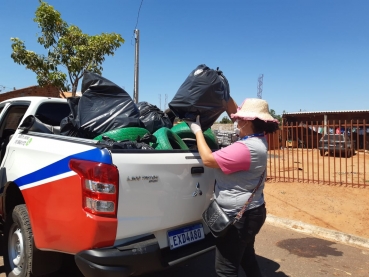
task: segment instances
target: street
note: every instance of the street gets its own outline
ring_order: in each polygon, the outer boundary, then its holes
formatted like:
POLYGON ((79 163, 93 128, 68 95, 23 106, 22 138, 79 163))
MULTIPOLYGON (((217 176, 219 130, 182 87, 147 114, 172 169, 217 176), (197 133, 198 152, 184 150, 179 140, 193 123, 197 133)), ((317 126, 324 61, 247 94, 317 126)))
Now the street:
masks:
MULTIPOLYGON (((309 277, 324 276, 328 277, 339 276, 349 276, 360 277, 369 276, 369 249, 358 248, 326 240, 305 235, 292 230, 276 227, 265 223, 256 240, 256 251, 263 276, 268 277, 309 277)), ((214 277, 216 276, 214 269, 214 252, 210 252, 177 266, 164 271, 145 275, 145 277, 170 277, 174 276, 183 277, 201 277, 205 276, 214 277)), ((0 277, 5 277, 3 262, 1 256, 0 265, 0 277)), ((73 276, 69 273, 58 273, 51 276, 56 277, 60 277, 73 276)), ((246 277, 241 268, 239 276, 246 277)))

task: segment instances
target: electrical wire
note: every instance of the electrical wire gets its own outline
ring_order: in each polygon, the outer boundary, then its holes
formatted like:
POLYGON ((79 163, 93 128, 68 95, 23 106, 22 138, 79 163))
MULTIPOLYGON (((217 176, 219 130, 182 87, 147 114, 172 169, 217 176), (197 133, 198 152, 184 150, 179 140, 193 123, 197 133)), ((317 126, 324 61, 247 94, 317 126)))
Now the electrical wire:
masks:
POLYGON ((139 16, 141 8, 143 1, 144 0, 141 0, 141 2, 138 12, 137 17, 136 24, 134 29, 136 29, 138 24, 139 16))
MULTIPOLYGON (((136 24, 134 29, 135 31, 138 25, 139 17, 141 8, 143 1, 144 0, 141 0, 141 1, 138 12, 136 22, 136 24)), ((133 36, 132 34, 131 41, 131 45, 133 45, 132 42, 133 36)))
POLYGON ((6 92, 8 89, 10 92, 11 88, 3 85, 0 85, 0 94, 2 92, 6 92))

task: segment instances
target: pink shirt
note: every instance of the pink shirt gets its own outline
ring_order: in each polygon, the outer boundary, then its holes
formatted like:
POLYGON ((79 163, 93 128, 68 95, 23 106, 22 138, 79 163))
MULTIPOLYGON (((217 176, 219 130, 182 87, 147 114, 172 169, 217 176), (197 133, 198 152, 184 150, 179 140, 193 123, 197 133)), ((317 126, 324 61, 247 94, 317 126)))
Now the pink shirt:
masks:
MULTIPOLYGON (((251 137, 244 140, 240 140, 226 147, 212 153, 220 168, 214 169, 214 175, 216 182, 214 196, 218 203, 228 215, 233 216, 240 210, 249 198, 253 190, 259 183, 261 175, 266 169, 268 152, 267 151, 268 147, 265 137, 251 137)), ((247 209, 256 208, 264 203, 263 191, 265 176, 260 187, 256 192, 253 199, 247 209)))
POLYGON ((239 171, 245 170, 249 170, 251 162, 251 158, 250 149, 244 143, 236 142, 229 146, 221 149, 213 153, 214 157, 224 174, 230 174, 239 171))

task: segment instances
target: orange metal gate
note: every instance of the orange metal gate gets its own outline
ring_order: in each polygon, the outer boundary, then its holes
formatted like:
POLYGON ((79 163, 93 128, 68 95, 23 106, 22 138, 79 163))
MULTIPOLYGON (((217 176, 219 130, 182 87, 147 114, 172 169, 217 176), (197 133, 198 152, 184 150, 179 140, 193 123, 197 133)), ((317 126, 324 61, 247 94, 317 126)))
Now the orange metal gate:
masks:
MULTIPOLYGON (((283 126, 277 133, 268 135, 269 148, 268 171, 268 179, 272 181, 299 182, 347 185, 354 186, 369 186, 369 125, 364 120, 363 122, 355 121, 302 122, 283 126), (327 151, 332 149, 330 148, 325 151, 320 151, 321 141, 324 134, 337 134, 345 138, 345 142, 341 142, 336 146, 343 151, 327 151), (350 143, 352 147, 350 151, 350 143)), ((331 136, 325 136, 328 140, 327 145, 334 145, 329 140, 331 136)))

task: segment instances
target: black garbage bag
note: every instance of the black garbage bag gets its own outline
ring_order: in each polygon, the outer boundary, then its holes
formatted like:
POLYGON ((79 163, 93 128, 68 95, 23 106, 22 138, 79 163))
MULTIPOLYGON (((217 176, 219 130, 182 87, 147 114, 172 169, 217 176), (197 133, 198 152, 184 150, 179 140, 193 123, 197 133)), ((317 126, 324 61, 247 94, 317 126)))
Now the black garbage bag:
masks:
POLYGON ((171 128, 173 125, 169 117, 162 111, 156 106, 151 104, 147 102, 140 102, 136 104, 138 108, 140 113, 140 117, 139 117, 141 121, 145 126, 145 127, 150 133, 154 133, 157 130, 163 127, 171 128))
POLYGON ((68 97, 67 100, 71 112, 70 112, 69 116, 61 120, 60 127, 60 134, 63 135, 67 136, 78 137, 79 135, 79 123, 77 115, 78 109, 78 102, 79 104, 80 97, 68 97))
POLYGON ((83 138, 94 138, 99 135, 108 131, 125 127, 145 127, 139 118, 139 110, 128 93, 117 85, 109 80, 95 73, 85 71, 82 82, 82 95, 77 103, 73 102, 71 110, 77 110, 76 114, 71 115, 66 119, 62 121, 65 132, 83 138), (72 131, 67 129, 73 125, 72 131))
POLYGON ((226 109, 226 104, 230 97, 230 91, 228 82, 221 70, 215 70, 211 69, 204 64, 201 64, 192 71, 180 87, 172 100, 169 104, 169 107, 177 117, 183 120, 196 121, 196 116, 200 114, 200 121, 203 131, 204 131, 211 127, 218 118, 226 109))

